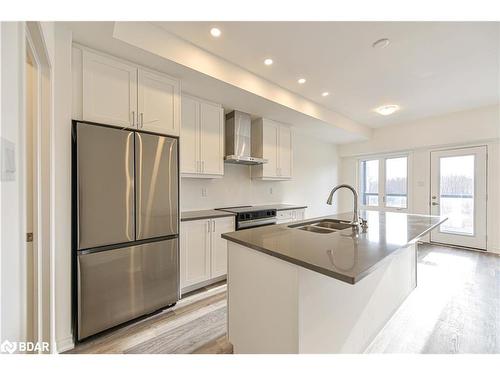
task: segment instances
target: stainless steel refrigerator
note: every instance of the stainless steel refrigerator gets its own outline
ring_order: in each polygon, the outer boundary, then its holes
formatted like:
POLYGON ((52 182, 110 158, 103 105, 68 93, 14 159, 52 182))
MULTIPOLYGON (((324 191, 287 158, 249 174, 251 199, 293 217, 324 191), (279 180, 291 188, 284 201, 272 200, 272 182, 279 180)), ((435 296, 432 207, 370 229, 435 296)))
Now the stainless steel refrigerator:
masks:
POLYGON ((75 330, 77 341, 175 303, 179 297, 179 192, 178 139, 139 131, 77 121, 73 121, 73 251, 75 330))

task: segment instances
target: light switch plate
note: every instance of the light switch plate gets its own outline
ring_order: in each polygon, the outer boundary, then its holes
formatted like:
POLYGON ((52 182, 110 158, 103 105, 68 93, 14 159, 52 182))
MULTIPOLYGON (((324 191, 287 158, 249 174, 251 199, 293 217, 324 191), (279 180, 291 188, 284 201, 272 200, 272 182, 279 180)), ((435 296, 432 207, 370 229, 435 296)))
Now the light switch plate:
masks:
POLYGON ((0 162, 1 168, 0 181, 15 181, 16 177, 16 168, 15 147, 14 143, 2 137, 1 139, 0 152, 0 162))

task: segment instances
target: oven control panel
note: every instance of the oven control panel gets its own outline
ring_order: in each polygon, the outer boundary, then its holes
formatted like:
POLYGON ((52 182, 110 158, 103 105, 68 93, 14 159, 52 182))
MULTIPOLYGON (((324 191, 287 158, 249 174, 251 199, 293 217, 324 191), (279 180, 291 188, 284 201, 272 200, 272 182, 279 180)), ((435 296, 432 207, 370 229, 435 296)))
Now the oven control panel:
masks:
POLYGON ((271 209, 267 210, 251 211, 249 212, 239 213, 237 217, 237 220, 241 222, 241 221, 245 221, 261 219, 272 218, 276 217, 276 210, 274 209, 271 209))

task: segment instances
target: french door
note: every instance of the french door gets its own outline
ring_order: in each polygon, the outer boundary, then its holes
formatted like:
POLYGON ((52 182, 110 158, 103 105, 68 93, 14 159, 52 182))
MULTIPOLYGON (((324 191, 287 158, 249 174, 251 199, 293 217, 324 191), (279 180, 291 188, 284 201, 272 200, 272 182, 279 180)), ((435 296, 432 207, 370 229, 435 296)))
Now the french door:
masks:
POLYGON ((446 244, 482 249, 486 249, 486 210, 487 188, 487 150, 486 146, 450 150, 436 151, 431 152, 431 182, 430 211, 432 215, 439 215, 449 217, 439 228, 431 232, 431 241, 446 244))

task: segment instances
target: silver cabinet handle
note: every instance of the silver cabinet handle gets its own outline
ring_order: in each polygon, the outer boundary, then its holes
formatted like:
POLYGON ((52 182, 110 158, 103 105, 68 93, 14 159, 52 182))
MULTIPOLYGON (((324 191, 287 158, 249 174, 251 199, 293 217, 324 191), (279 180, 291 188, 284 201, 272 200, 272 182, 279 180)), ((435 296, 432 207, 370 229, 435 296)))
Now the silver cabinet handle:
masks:
POLYGON ((439 206, 439 203, 435 202, 432 202, 432 205, 435 206, 439 206))
POLYGON ((141 122, 140 128, 143 128, 144 121, 143 120, 143 114, 141 111, 140 116, 140 120, 141 118, 140 124, 141 122))
POLYGON ((216 224, 215 220, 212 220, 213 225, 212 232, 215 232, 216 226, 216 224))
POLYGON ((202 168, 201 172, 204 173, 205 172, 204 167, 204 161, 201 161, 202 168))
POLYGON ((132 111, 132 122, 131 126, 134 127, 136 123, 135 118, 135 111, 132 111))
POLYGON ((209 219, 207 222, 207 232, 210 233, 211 231, 211 222, 209 219))

